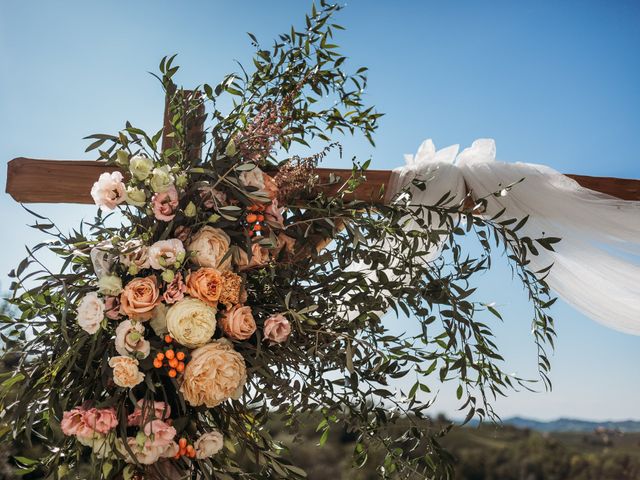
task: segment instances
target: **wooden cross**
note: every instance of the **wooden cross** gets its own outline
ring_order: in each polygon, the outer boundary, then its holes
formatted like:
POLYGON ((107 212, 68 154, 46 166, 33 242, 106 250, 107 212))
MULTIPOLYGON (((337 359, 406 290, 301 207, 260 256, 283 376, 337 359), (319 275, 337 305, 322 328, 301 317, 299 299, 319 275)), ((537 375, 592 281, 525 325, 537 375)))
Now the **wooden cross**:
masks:
MULTIPOLYGON (((8 162, 6 190, 16 201, 24 203, 66 203, 89 204, 93 203, 90 193, 91 187, 101 173, 115 171, 119 167, 106 165, 99 161, 55 160, 34 159, 19 157, 8 162)), ((640 200, 640 180, 566 174, 586 188, 626 200, 640 200)), ((361 200, 379 203, 384 200, 382 193, 390 180, 391 170, 367 170, 366 175, 367 181, 356 190, 354 197, 361 200)), ((204 104, 194 118, 199 119, 189 125, 187 139, 191 146, 191 152, 196 158, 200 156, 204 118, 204 104)), ((168 149, 172 144, 170 117, 168 96, 165 103, 162 149, 168 149)), ((317 172, 322 183, 327 183, 331 174, 347 179, 351 173, 351 169, 318 168, 317 172)))

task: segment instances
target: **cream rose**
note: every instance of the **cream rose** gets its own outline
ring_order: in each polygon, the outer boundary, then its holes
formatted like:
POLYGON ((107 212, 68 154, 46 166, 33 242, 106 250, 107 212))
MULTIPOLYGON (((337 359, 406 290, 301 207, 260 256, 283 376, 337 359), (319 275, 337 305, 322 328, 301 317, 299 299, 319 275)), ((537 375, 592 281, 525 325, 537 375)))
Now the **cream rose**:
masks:
POLYGON ((251 311, 251 307, 245 306, 235 305, 224 313, 220 321, 220 325, 227 336, 236 340, 246 340, 252 336, 256 330, 256 324, 251 311))
POLYGON ((158 336, 162 336, 168 333, 166 321, 166 314, 168 310, 165 304, 159 303, 152 312, 152 316, 151 320, 149 324, 153 330, 158 336))
POLYGON ((231 258, 229 256, 221 263, 229 249, 230 243, 230 237, 222 230, 208 226, 204 226, 192 238, 186 249, 194 256, 192 258, 193 262, 202 267, 209 267, 216 268, 222 271, 229 268, 231 258))
POLYGON ((127 356, 118 356, 110 358, 109 365, 113 370, 113 376, 115 384, 124 388, 130 388, 134 387, 143 381, 145 376, 138 368, 138 360, 127 356))
POLYGON ((194 446, 196 453, 196 458, 203 459, 211 457, 219 452, 223 448, 224 440, 222 433, 216 430, 204 434, 199 437, 194 444, 194 446))
POLYGON ((163 192, 167 190, 174 182, 174 177, 169 166, 155 167, 152 172, 152 176, 150 181, 150 185, 154 192, 163 192))
POLYGON ((142 359, 147 357, 150 352, 150 345, 148 341, 144 339, 144 334, 145 330, 143 325, 137 322, 135 323, 129 320, 125 320, 120 323, 116 329, 115 347, 117 352, 122 356, 126 356, 130 355, 136 358, 142 359))
POLYGON ((196 348, 206 344, 214 334, 216 325, 216 309, 209 306, 200 300, 193 298, 186 298, 172 305, 167 312, 166 317, 166 321, 167 329, 171 336, 179 343, 189 348, 196 348))
POLYGON ((120 298, 121 302, 121 311, 131 319, 142 321, 149 320, 153 315, 152 311, 160 301, 160 294, 155 276, 135 278, 126 285, 120 298))
POLYGON ((96 292, 90 292, 83 297, 78 306, 77 313, 77 321, 80 327, 88 333, 93 334, 97 332, 100 327, 100 325, 105 316, 105 305, 96 292))
POLYGON ((149 248, 149 259, 151 267, 158 270, 164 270, 167 268, 172 268, 183 261, 185 256, 185 250, 181 240, 173 238, 175 239, 162 240, 155 243, 149 248))
POLYGON ((135 156, 130 159, 129 167, 131 174, 136 178, 141 181, 143 181, 149 177, 153 168, 153 160, 147 157, 141 156, 135 156))
POLYGON ((246 367, 243 357, 233 349, 232 343, 225 339, 219 339, 193 351, 184 372, 183 382, 180 390, 187 402, 193 406, 205 405, 209 408, 215 407, 229 398, 237 399, 241 397, 246 379, 246 367))

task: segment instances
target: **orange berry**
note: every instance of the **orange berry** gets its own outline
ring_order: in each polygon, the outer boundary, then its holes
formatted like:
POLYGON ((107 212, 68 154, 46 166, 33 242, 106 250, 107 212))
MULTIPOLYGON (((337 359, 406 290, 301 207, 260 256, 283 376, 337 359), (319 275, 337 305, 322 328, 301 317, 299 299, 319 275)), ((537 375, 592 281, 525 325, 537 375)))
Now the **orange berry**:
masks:
POLYGON ((169 377, 174 378, 175 378, 177 374, 176 370, 172 368, 173 369, 170 369, 168 373, 169 377))
POLYGON ((160 352, 158 352, 156 356, 157 359, 161 361, 164 360, 165 356, 164 353, 160 352))
POLYGON ((178 460, 180 457, 180 452, 178 452, 178 454, 177 452, 173 458, 176 460, 178 460))
POLYGON ((181 351, 180 351, 176 353, 176 358, 181 361, 185 359, 185 353, 181 351))
POLYGON ((255 233, 253 231, 249 231, 248 234, 250 237, 254 236, 255 233))
POLYGON ((189 457, 193 457, 191 456, 195 455, 195 450, 193 446, 194 445, 188 445, 187 448, 187 453, 189 457))
POLYGON ((175 369, 178 365, 179 362, 178 361, 176 358, 173 358, 168 362, 170 367, 175 369))
POLYGON ((256 224, 253 226, 253 230, 256 231, 260 231, 262 230, 262 226, 260 224, 256 224))
POLYGON ((172 343, 173 339, 170 335, 166 334, 164 338, 165 342, 169 344, 172 343))
POLYGON ((162 367, 162 361, 158 359, 154 359, 153 364, 154 367, 157 368, 157 369, 162 367))
POLYGON ((256 214, 252 213, 251 213, 246 216, 246 221, 249 223, 254 223, 257 221, 258 217, 256 214))
POLYGON ((257 219, 259 222, 263 222, 265 219, 264 215, 261 214, 257 216, 257 219))
POLYGON ((183 437, 181 439, 180 437, 178 444, 181 450, 182 449, 187 447, 187 439, 183 437))
POLYGON ((167 350, 165 355, 168 360, 170 360, 174 358, 175 357, 175 353, 172 349, 168 349, 170 350, 167 350))
POLYGON ((176 368, 179 373, 182 373, 184 371, 185 367, 185 363, 183 362, 179 362, 176 368))
POLYGON ((182 456, 186 455, 187 451, 186 448, 180 448, 179 453, 182 456))

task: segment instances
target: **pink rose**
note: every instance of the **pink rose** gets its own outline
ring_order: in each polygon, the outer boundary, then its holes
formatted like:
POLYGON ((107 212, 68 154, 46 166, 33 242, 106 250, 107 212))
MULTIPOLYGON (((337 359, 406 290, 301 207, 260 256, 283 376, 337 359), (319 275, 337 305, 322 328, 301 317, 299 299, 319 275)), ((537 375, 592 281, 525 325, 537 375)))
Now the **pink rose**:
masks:
POLYGON ((176 434, 175 428, 160 420, 153 420, 147 423, 146 423, 143 429, 145 435, 151 438, 152 445, 158 447, 165 447, 171 443, 176 434))
POLYGON ((181 272, 176 273, 172 282, 167 285, 163 297, 164 301, 168 304, 172 304, 182 300, 187 289, 187 287, 183 280, 183 277, 181 272))
POLYGON ((79 431, 83 431, 86 426, 84 422, 84 410, 80 407, 76 407, 69 411, 65 411, 63 414, 63 418, 60 424, 63 433, 68 436, 77 435, 79 431))
POLYGON ((155 419, 165 420, 169 418, 171 414, 171 409, 168 403, 158 401, 148 402, 145 403, 145 399, 139 399, 133 413, 128 416, 127 422, 129 426, 139 426, 142 424, 155 419))
POLYGON ((288 320, 281 314, 275 314, 265 320, 263 330, 264 334, 264 338, 275 343, 281 343, 287 340, 291 332, 291 326, 288 320))
POLYGON ((220 324, 222 329, 227 336, 236 340, 246 340, 250 338, 256 330, 256 325, 250 307, 246 306, 236 305, 231 308, 227 309, 220 320, 220 324))
POLYGON ((96 205, 100 207, 104 211, 111 211, 119 204, 126 200, 126 194, 125 185, 123 182, 123 175, 118 171, 110 173, 106 172, 101 174, 97 182, 95 182, 91 190, 91 194, 96 205))
POLYGON ((120 298, 116 296, 108 296, 105 300, 105 316, 112 320, 117 320, 121 318, 120 307, 120 298))
POLYGON ((92 408, 85 411, 84 414, 83 419, 85 423, 94 433, 105 434, 117 426, 118 422, 116 412, 114 408, 110 408, 100 409, 92 408))
POLYGON ((165 191, 154 194, 152 198, 152 209, 156 219, 163 221, 171 221, 175 216, 175 212, 178 206, 178 194, 174 185, 172 185, 165 191))

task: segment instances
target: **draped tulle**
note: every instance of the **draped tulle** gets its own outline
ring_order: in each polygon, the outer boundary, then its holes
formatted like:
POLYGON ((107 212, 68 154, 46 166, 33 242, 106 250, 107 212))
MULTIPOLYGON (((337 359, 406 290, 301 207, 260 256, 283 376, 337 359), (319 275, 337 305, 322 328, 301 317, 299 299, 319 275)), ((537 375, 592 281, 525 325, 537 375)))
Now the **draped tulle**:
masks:
POLYGON ((503 163, 495 160, 495 142, 489 139, 479 139, 457 156, 457 145, 437 152, 432 141, 425 141, 415 156, 406 156, 407 165, 393 171, 390 188, 390 197, 407 187, 412 191, 412 204, 434 205, 445 193, 451 192, 451 203, 462 201, 468 189, 475 199, 487 197, 486 217, 492 217, 505 208, 504 217, 521 219, 528 215, 528 221, 518 233, 535 239, 545 237, 560 237, 561 241, 553 245, 555 251, 538 248, 539 255, 532 258, 532 270, 538 270, 553 264, 546 276, 547 283, 564 300, 591 318, 617 330, 640 335, 640 202, 625 201, 586 189, 573 180, 547 166, 521 163, 503 163), (426 189, 423 191, 409 185, 415 177, 426 181, 426 189), (503 195, 492 195, 503 190, 503 195))

